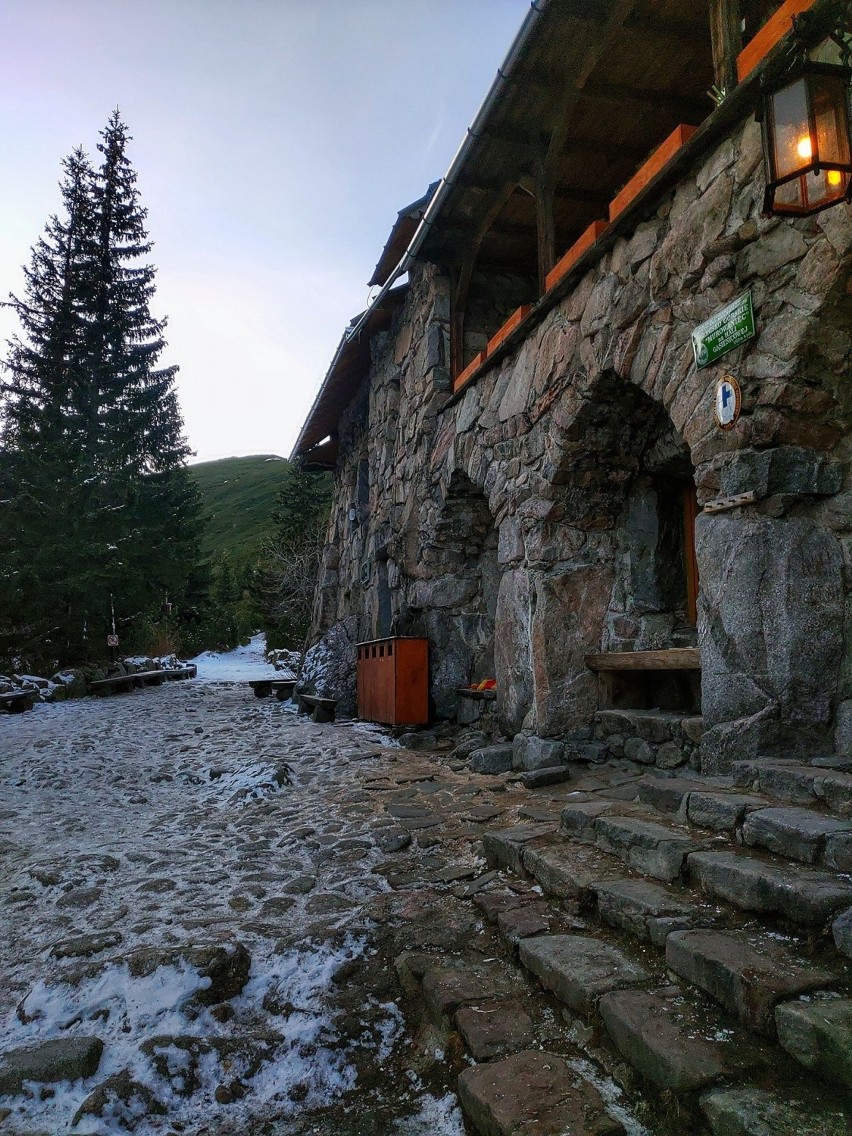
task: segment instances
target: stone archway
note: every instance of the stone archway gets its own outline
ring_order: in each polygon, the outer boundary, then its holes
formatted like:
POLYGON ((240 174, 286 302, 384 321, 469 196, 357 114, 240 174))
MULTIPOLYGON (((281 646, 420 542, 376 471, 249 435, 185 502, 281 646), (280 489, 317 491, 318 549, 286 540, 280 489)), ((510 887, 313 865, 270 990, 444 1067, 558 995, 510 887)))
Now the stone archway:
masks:
POLYGON ((500 568, 497 557, 497 532, 484 494, 465 474, 456 470, 447 487, 428 541, 424 544, 422 566, 429 576, 418 582, 416 594, 423 627, 430 641, 432 698, 435 712, 439 717, 455 717, 458 709, 456 689, 495 676, 494 652, 495 612, 500 579, 500 568))
MULTIPOLYGON (((610 651, 628 652, 697 645, 696 609, 697 572, 694 546, 695 486, 689 451, 663 407, 635 385, 607 371, 585 392, 568 426, 554 436, 555 462, 546 515, 531 519, 524 534, 529 597, 530 701, 536 733, 553 736, 588 726, 599 705, 598 678, 585 664, 587 654, 610 651)), ((655 680, 652 700, 663 708, 687 714, 700 713, 698 674, 665 678, 662 673, 655 680)))

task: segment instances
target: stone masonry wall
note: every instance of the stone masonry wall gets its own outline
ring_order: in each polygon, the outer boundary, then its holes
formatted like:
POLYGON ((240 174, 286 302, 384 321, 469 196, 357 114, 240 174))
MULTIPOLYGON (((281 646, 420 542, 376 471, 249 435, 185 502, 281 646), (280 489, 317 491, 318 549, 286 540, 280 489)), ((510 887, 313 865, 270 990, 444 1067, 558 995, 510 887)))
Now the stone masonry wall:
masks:
POLYGON ((372 637, 383 623, 396 633, 431 633, 434 707, 452 715, 447 689, 465 676, 491 631, 501 719, 505 730, 561 738, 589 725, 598 706, 597 679, 582 661, 588 651, 684 645, 696 634, 684 617, 683 590, 668 550, 678 544, 659 503, 692 477, 700 503, 752 489, 757 502, 726 513, 698 516, 696 541, 700 586, 697 638, 702 659, 703 768, 725 770, 736 755, 852 748, 852 488, 849 466, 852 210, 843 204, 807 220, 760 217, 763 187, 759 129, 749 121, 708 155, 587 273, 570 295, 549 313, 515 353, 481 376, 454 402, 447 388, 449 284, 433 264, 415 267, 406 303, 389 332, 374 339, 372 371, 342 421, 337 493, 316 605, 314 637, 332 636, 339 665, 331 684, 351 698, 354 671, 339 644, 372 637), (691 330, 748 287, 753 290, 758 335, 717 364, 697 373, 692 359, 691 330), (477 518, 490 515, 494 538, 481 533, 450 571, 440 552, 447 513, 462 477, 477 518), (719 431, 713 419, 714 381, 727 370, 739 377, 744 413, 733 431, 719 431))

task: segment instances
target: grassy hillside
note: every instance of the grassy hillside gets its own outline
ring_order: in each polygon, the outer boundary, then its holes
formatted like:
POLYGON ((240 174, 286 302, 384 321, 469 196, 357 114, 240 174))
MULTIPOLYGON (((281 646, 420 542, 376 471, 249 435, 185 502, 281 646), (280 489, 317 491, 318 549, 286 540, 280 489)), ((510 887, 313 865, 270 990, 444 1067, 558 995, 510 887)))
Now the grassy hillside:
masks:
POLYGON ((270 516, 274 507, 285 464, 283 460, 273 455, 230 458, 196 464, 190 467, 200 487, 208 520, 203 546, 205 554, 212 555, 220 551, 227 552, 234 563, 252 554, 275 529, 270 516))

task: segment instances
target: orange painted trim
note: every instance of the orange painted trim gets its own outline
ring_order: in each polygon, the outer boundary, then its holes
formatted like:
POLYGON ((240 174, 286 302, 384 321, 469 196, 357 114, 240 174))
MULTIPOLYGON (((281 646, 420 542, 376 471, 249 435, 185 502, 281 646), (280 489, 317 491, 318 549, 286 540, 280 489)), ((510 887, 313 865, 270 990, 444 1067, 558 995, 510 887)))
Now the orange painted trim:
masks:
POLYGON ((548 291, 556 285, 567 273, 574 264, 595 242, 608 226, 608 222, 601 220, 596 220, 589 225, 579 238, 559 260, 546 276, 545 285, 548 291))
POLYGON ((611 202, 609 208, 609 217, 612 222, 645 187, 667 164, 680 148, 695 134, 697 127, 681 124, 670 134, 621 191, 611 202))
POLYGON ((486 351, 480 351, 462 372, 455 379, 453 385, 453 392, 456 393, 472 378, 475 373, 484 362, 487 354, 486 351))
POLYGON ((793 17, 811 8, 816 0, 787 0, 782 5, 738 55, 737 60, 737 71, 740 82, 746 77, 793 27, 793 17))
POLYGON ((532 309, 532 305, 521 305, 505 322, 495 334, 488 342, 486 350, 486 355, 490 356, 502 343, 520 324, 525 317, 532 309))

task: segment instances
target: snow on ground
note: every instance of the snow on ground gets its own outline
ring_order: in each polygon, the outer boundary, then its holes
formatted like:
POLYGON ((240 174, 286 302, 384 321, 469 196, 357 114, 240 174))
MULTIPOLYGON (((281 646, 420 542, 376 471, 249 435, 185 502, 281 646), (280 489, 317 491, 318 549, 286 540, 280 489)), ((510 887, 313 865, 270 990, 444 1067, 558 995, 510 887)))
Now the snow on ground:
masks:
POLYGON ((196 664, 198 670, 197 679, 203 682, 236 682, 267 678, 272 679, 281 679, 289 677, 289 672, 277 670, 265 659, 266 642, 264 633, 253 635, 248 644, 227 652, 205 651, 190 661, 196 664))
MULTIPOLYGON (((260 1132, 270 1118, 287 1126, 360 1084, 361 1071, 404 1060, 402 1018, 395 1001, 332 980, 341 967, 370 964, 370 936, 377 929, 369 905, 384 901, 389 885, 375 870, 384 860, 376 839, 390 821, 370 793, 353 791, 353 769, 363 776, 394 753, 379 746, 380 731, 316 725, 272 699, 256 700, 239 679, 276 673, 264 664, 262 639, 233 653, 198 658, 201 679, 102 698, 47 705, 0 722, 0 1055, 53 1038, 97 1035, 105 1045, 96 1075, 0 1098, 0 1126, 4 1132, 95 1133, 99 1136, 260 1132), (241 993, 211 1007, 204 998, 211 981, 191 951, 213 945, 249 952, 250 969, 241 993), (110 1076, 124 1086, 93 1115, 73 1116, 110 1076)), ((398 1136, 461 1136, 456 1104, 406 1086, 398 1136)))

